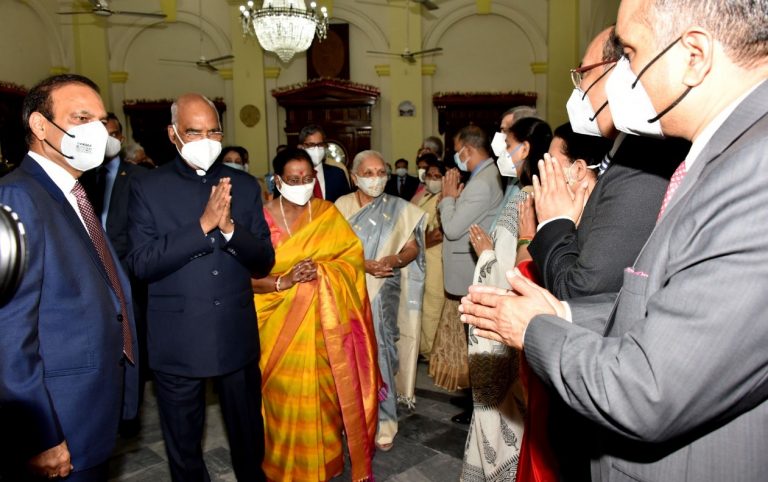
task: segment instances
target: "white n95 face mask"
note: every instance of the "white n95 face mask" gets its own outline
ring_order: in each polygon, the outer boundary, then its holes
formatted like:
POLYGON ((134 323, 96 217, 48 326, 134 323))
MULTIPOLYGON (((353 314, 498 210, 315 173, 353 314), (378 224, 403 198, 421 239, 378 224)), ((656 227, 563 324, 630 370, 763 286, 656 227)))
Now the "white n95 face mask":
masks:
POLYGON ((491 147, 493 152, 495 156, 500 157, 506 149, 506 135, 502 132, 496 132, 491 143, 491 147))
POLYGON ((419 168, 418 171, 418 178, 421 183, 424 183, 425 181, 426 169, 422 168, 419 168))
POLYGON ((632 72, 629 61, 626 57, 621 57, 606 83, 606 93, 610 104, 613 121, 617 130, 634 135, 642 135, 661 138, 663 135, 657 114, 651 100, 638 77, 632 72))
POLYGON ((430 180, 426 180, 425 187, 426 185, 426 190, 431 193, 434 194, 440 193, 442 190, 442 181, 441 179, 437 180, 429 179, 430 180))
POLYGON ((109 135, 107 129, 101 121, 95 121, 75 126, 66 131, 51 120, 50 122, 65 134, 61 138, 60 151, 46 140, 45 142, 65 157, 67 163, 76 170, 86 171, 101 165, 104 159, 107 142, 109 135))
MULTIPOLYGON (((566 106, 567 111, 572 130, 576 133, 584 135, 597 136, 601 136, 597 120, 597 114, 595 113, 587 93, 584 93, 579 89, 574 88, 566 106)), ((604 105, 601 110, 606 107, 604 105)))
MULTIPOLYGON (((521 143, 510 152, 505 150, 499 158, 497 164, 500 174, 505 177, 519 177, 517 166, 512 159, 512 155, 524 145, 521 143)), ((523 160, 519 163, 521 164, 525 161, 523 160)))
POLYGON ((309 155, 315 167, 319 166, 324 160, 326 155, 324 147, 316 146, 305 149, 309 155))
POLYGON ((201 170, 206 171, 211 167, 216 160, 222 149, 220 141, 214 141, 206 138, 186 143, 182 140, 177 130, 176 125, 172 125, 176 136, 182 144, 182 148, 180 154, 186 161, 196 168, 201 170))
POLYGON ((111 159, 118 155, 123 144, 116 138, 109 136, 107 140, 105 152, 105 159, 111 159))
POLYGON ((313 194, 314 187, 316 180, 308 184, 294 185, 289 185, 284 182, 280 176, 276 176, 281 180, 280 184, 277 188, 281 195, 287 200, 297 205, 303 206, 309 201, 313 194))

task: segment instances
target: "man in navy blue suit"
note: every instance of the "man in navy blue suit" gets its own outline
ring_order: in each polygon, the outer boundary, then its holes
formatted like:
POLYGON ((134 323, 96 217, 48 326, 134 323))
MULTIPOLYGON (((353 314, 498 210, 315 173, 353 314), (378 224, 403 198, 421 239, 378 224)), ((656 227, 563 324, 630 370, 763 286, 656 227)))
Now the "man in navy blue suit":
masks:
POLYGON ((138 385, 137 349, 129 283, 78 179, 84 171, 94 168, 103 161, 108 134, 104 125, 107 115, 95 83, 79 75, 58 75, 45 80, 31 89, 23 104, 23 120, 29 152, 17 170, 0 180, 0 203, 12 206, 27 227, 29 266, 16 293, 0 310, 0 460, 0 479, 18 481, 38 477, 48 478, 63 477, 76 481, 107 481, 107 462, 113 449, 120 417, 135 417, 138 385))
POLYGON ((239 481, 264 480, 261 464, 264 449, 259 362, 260 347, 250 278, 266 276, 274 263, 274 254, 263 212, 261 193, 257 180, 249 174, 215 162, 220 151, 223 134, 217 110, 211 101, 199 94, 184 94, 171 107, 172 121, 167 134, 181 155, 159 168, 136 175, 131 181, 130 238, 132 249, 127 261, 135 275, 148 283, 147 323, 149 365, 154 374, 160 418, 173 481, 208 481, 209 477, 203 460, 201 444, 205 417, 205 382, 212 377, 217 386, 222 413, 227 432, 235 475, 239 481))
POLYGON ((318 125, 309 125, 302 128, 299 134, 299 142, 298 147, 306 150, 312 159, 317 178, 315 197, 325 199, 331 202, 335 202, 340 197, 351 192, 350 186, 346 176, 343 170, 337 167, 329 165, 325 163, 326 151, 326 134, 322 127, 318 125))

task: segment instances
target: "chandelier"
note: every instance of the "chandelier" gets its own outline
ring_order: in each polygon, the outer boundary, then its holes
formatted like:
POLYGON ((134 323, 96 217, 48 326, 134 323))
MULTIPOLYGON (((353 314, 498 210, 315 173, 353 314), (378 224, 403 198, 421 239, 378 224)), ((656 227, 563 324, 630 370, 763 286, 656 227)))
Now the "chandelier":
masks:
POLYGON ((308 11, 303 0, 265 0, 261 9, 255 9, 253 0, 249 0, 246 5, 240 5, 240 15, 244 35, 256 36, 262 47, 266 50, 276 53, 281 60, 287 63, 296 53, 305 51, 309 48, 316 32, 319 40, 326 39, 328 24, 328 16, 326 7, 321 7, 318 13, 316 2, 312 2, 308 11))

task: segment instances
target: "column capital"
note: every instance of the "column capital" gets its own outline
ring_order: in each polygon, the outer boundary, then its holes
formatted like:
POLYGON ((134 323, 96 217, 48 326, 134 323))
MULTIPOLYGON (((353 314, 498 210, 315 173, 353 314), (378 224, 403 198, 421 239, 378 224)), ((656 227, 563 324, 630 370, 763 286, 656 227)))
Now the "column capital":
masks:
POLYGON ((70 71, 69 67, 63 66, 51 66, 49 70, 50 74, 53 75, 58 75, 67 73, 70 71))
POLYGON ((109 74, 110 81, 113 83, 121 83, 123 84, 127 82, 129 75, 128 71, 111 71, 109 74))
POLYGON ((218 75, 224 80, 232 80, 233 78, 233 69, 231 68, 219 68, 218 71, 218 75))
POLYGON ((281 72, 281 67, 265 67, 264 70, 264 78, 269 79, 276 79, 280 76, 281 72))
POLYGON ((476 0, 477 14, 482 15, 487 15, 491 13, 491 8, 492 0, 476 0))
POLYGON ((421 70, 422 76, 431 76, 435 75, 437 69, 437 65, 435 64, 422 64, 422 66, 421 70))
POLYGON ((543 74, 547 73, 548 69, 548 63, 546 62, 534 62, 530 64, 531 71, 534 75, 539 74, 543 74))
POLYGON ((388 64, 377 64, 379 65, 374 65, 374 67, 376 74, 380 77, 386 77, 390 76, 390 65, 388 64))

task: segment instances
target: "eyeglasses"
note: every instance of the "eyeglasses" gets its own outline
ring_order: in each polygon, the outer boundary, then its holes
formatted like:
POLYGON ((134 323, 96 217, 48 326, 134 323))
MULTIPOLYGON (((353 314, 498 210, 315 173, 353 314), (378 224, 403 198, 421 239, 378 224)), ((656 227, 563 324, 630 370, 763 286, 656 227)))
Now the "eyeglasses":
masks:
POLYGON ((615 64, 619 59, 612 59, 597 63, 584 66, 570 70, 571 79, 575 88, 581 89, 581 84, 583 80, 584 74, 593 69, 597 67, 613 63, 615 64))
POLYGON ((320 142, 318 143, 304 143, 303 145, 304 149, 308 149, 318 147, 325 147, 327 146, 326 142, 320 142))
POLYGON ((284 178, 280 178, 285 182, 285 184, 293 186, 300 185, 311 184, 315 179, 315 177, 310 175, 311 176, 298 177, 300 176, 288 176, 284 178))
POLYGON ((188 129, 183 132, 183 136, 189 141, 197 141, 206 138, 216 141, 222 141, 224 133, 220 130, 210 130, 206 132, 201 131, 192 129, 188 129))

